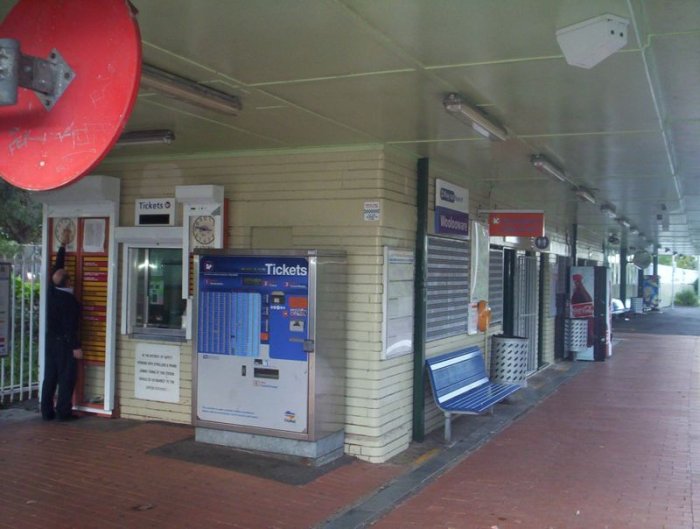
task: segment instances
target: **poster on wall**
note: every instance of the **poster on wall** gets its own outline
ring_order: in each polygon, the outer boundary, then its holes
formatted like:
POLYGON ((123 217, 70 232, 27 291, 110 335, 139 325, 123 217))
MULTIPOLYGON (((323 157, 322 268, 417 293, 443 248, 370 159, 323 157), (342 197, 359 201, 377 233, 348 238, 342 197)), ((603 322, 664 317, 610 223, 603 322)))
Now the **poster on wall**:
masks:
POLYGON ((557 289, 559 281, 559 272, 555 267, 551 267, 550 281, 549 288, 549 317, 553 318, 557 317, 557 289))
POLYGON ((413 250, 384 247, 384 254, 383 334, 382 360, 406 354, 413 353, 414 312, 414 289, 415 255, 413 250))
POLYGON ((135 397, 139 399, 163 402, 178 403, 180 399, 180 348, 176 346, 146 343, 138 343, 135 350, 134 391, 135 397))
POLYGON ((471 302, 468 306, 467 334, 474 335, 478 333, 478 302, 471 302))
POLYGON ((9 355, 10 337, 11 306, 10 302, 11 292, 11 265, 8 263, 0 263, 0 358, 9 355))
POLYGON ((643 283, 643 299, 644 307, 654 310, 659 308, 659 275, 645 275, 643 283))
POLYGON ((487 227, 477 222, 472 222, 471 252, 471 301, 488 300, 489 292, 489 236, 487 227))
POLYGON ((569 318, 592 318, 594 315, 594 301, 593 297, 594 289, 594 269, 591 267, 572 267, 570 277, 571 281, 570 288, 571 293, 569 307, 569 318))
POLYGON ((82 244, 83 248, 83 252, 90 253, 103 253, 105 250, 106 228, 106 219, 102 218, 90 218, 83 221, 83 240, 82 244))
POLYGON ((569 302, 569 318, 586 320, 586 347, 576 352, 576 360, 594 360, 595 329, 594 314, 594 296, 595 292, 594 288, 595 282, 594 267, 585 267, 571 267, 569 277, 570 282, 569 289, 570 293, 569 302))

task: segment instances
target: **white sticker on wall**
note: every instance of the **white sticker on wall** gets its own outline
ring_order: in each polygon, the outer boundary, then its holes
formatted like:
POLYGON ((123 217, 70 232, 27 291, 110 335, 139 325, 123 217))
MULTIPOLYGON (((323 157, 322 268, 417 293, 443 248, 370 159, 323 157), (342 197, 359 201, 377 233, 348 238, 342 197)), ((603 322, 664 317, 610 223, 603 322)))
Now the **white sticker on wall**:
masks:
POLYGON ((379 201, 365 201, 363 208, 363 215, 364 221, 379 221, 381 216, 381 207, 379 201))

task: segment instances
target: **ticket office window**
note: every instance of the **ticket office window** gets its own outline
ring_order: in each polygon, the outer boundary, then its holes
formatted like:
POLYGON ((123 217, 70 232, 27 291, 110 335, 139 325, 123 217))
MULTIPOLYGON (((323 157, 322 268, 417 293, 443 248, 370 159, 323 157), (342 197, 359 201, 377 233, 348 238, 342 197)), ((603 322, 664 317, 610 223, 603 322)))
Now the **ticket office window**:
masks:
POLYGON ((182 299, 182 250, 178 248, 160 248, 129 248, 130 271, 129 278, 129 290, 128 333, 135 337, 169 340, 185 340, 185 317, 186 301, 182 299))

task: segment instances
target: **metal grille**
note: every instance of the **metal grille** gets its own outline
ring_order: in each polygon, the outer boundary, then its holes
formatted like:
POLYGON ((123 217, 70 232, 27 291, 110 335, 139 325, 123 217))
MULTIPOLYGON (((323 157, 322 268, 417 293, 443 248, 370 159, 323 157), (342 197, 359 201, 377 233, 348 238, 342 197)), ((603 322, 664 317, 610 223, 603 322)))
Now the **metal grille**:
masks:
POLYGON ((491 309, 491 324, 498 324, 503 322, 503 295, 504 291, 503 284, 503 248, 492 248, 489 253, 489 297, 488 301, 491 309))
MULTIPOLYGON (((568 271, 570 263, 570 258, 563 256, 557 256, 556 259, 557 273, 556 294, 559 295, 566 296, 567 291, 568 277, 568 271)), ((560 313, 564 313, 563 309, 564 309, 563 305, 562 305, 560 313)))
POLYGON ((529 343, 528 362, 528 371, 533 372, 537 370, 538 366, 537 350, 538 346, 538 278, 537 261, 535 257, 520 255, 517 262, 515 284, 515 329, 516 335, 528 338, 529 343))
POLYGON ((466 333, 467 329, 469 298, 469 282, 470 248, 469 241, 464 241, 440 237, 428 237, 428 261, 426 293, 427 301, 426 330, 426 340, 431 341, 466 333))
POLYGON ((555 350, 555 358, 561 359, 569 356, 567 347, 565 343, 566 339, 564 331, 564 323, 567 294, 566 296, 568 281, 568 271, 570 259, 564 256, 556 256, 556 279, 555 292, 556 314, 555 327, 554 331, 555 335, 555 340, 554 344, 555 350))
POLYGON ((27 246, 22 249, 22 254, 8 259, 0 258, 0 260, 10 266, 9 305, 9 339, 0 358, 0 402, 21 401, 32 397, 38 391, 39 369, 39 349, 38 345, 41 256, 39 247, 27 246))
POLYGON ((588 346, 588 327, 589 323, 587 319, 566 319, 565 324, 565 347, 567 352, 572 351, 580 351, 585 350, 588 346))

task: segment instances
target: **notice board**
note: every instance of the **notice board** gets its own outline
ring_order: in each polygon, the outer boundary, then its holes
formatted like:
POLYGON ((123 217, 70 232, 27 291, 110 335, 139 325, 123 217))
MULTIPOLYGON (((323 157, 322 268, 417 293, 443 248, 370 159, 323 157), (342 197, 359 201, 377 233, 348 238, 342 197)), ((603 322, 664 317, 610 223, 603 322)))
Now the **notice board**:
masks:
POLYGON ((415 254, 413 250, 385 247, 384 251, 383 312, 383 336, 382 359, 386 359, 414 352, 413 351, 415 254))

